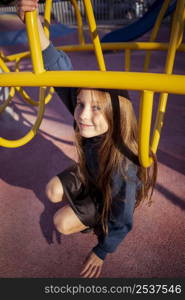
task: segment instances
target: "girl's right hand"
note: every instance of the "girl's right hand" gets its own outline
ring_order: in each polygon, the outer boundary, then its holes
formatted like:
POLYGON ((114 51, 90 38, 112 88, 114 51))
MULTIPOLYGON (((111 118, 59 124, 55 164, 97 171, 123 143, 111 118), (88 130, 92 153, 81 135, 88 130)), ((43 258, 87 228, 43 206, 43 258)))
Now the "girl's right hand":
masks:
POLYGON ((38 7, 38 1, 40 0, 17 0, 16 7, 17 13, 18 15, 22 21, 23 23, 25 20, 25 12, 30 12, 34 10, 38 7))

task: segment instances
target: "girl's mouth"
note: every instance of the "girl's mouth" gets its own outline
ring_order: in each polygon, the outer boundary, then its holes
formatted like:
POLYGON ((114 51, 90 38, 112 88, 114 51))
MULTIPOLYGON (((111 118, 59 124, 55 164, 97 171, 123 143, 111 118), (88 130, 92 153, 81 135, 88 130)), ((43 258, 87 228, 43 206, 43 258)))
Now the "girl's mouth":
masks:
POLYGON ((93 127, 95 125, 82 124, 81 122, 80 125, 82 127, 93 127))

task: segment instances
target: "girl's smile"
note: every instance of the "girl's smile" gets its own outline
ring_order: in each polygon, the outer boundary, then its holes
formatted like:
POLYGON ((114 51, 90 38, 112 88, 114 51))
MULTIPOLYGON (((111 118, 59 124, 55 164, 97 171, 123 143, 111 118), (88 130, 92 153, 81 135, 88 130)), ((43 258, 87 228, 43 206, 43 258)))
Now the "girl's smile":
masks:
POLYGON ((78 124, 82 127, 92 127, 93 126, 94 128, 94 125, 90 125, 81 123, 78 124))

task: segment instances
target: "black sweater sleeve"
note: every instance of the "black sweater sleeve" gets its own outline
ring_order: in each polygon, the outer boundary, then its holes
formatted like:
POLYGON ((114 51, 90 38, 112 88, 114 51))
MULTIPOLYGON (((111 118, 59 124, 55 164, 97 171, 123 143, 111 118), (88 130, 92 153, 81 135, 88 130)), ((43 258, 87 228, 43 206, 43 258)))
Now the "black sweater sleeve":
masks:
POLYGON ((140 185, 140 182, 137 176, 137 166, 131 162, 128 167, 127 176, 127 180, 124 180, 122 176, 118 174, 114 174, 113 178, 112 193, 112 197, 111 216, 108 222, 108 235, 106 236, 102 234, 98 238, 98 244, 93 248, 93 252, 99 257, 104 260, 107 254, 115 251, 118 246, 126 236, 132 228, 133 224, 133 216, 134 208, 136 200, 136 192, 140 185))

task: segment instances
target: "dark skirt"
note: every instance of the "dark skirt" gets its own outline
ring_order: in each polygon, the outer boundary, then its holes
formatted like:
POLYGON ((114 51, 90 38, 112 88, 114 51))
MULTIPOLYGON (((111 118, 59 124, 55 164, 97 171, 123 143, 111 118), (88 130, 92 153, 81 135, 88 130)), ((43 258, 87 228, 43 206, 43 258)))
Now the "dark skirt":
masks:
MULTIPOLYGON (((81 181, 78 174, 77 165, 73 165, 57 175, 61 182, 63 187, 64 193, 71 207, 84 225, 89 227, 92 231, 94 228, 94 233, 97 234, 97 230, 100 230, 100 222, 99 224, 101 207, 100 203, 102 203, 102 194, 94 190, 87 190, 83 183, 81 181)), ((83 232, 90 232, 86 228, 83 232)))

